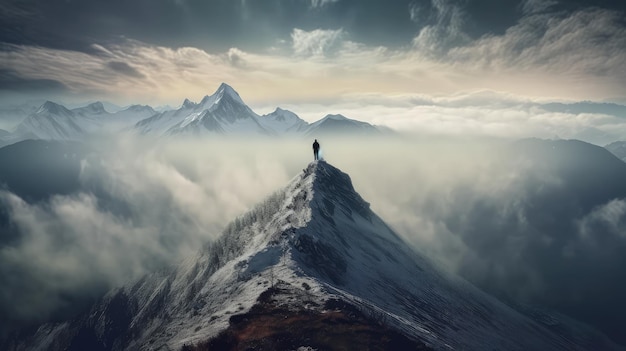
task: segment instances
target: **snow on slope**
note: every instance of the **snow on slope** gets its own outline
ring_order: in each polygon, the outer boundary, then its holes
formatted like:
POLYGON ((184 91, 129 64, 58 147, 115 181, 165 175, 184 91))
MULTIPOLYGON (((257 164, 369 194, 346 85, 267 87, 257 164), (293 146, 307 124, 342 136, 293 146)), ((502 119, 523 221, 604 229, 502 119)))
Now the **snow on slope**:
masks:
POLYGON ((279 108, 276 108, 276 110, 269 114, 263 115, 260 119, 261 123, 268 129, 272 130, 278 134, 296 133, 301 132, 308 126, 308 123, 300 118, 294 113, 290 111, 279 108))
POLYGON ((90 134, 95 133, 119 131, 132 125, 139 121, 157 113, 151 107, 135 105, 115 113, 108 113, 101 102, 92 103, 86 106, 70 110, 61 105, 48 101, 36 111, 30 115, 20 123, 9 137, 13 142, 32 138, 37 139, 67 141, 74 140, 79 140, 90 134))
POLYGON ((259 116, 250 109, 243 101, 237 92, 227 84, 222 83, 215 93, 209 96, 205 96, 200 103, 196 104, 186 99, 178 110, 164 112, 147 119, 138 122, 135 127, 141 134, 172 135, 190 134, 194 135, 211 134, 221 134, 236 133, 249 134, 272 135, 271 131, 266 129, 259 121, 259 116))
MULTIPOLYGON (((439 271, 414 251, 377 216, 354 190, 348 175, 323 161, 312 163, 287 186, 229 225, 219 239, 177 267, 147 276, 134 284, 111 292, 85 316, 74 321, 40 327, 33 338, 17 344, 37 349, 59 349, 82 346, 137 350, 161 349, 173 350, 210 339, 228 326, 230 316, 249 311, 263 291, 267 290, 275 280, 299 289, 305 283, 312 288, 306 292, 321 306, 330 299, 339 298, 375 315, 382 315, 385 323, 439 350, 589 350, 591 332, 581 326, 564 324, 553 318, 546 324, 527 318, 462 280, 439 271)), ((616 349, 608 342, 596 340, 593 350, 616 349)))
POLYGON ((131 129, 140 134, 149 134, 157 136, 192 135, 212 135, 217 134, 226 135, 295 136, 316 137, 335 134, 348 135, 378 135, 391 133, 388 129, 375 126, 339 115, 329 115, 310 125, 292 112, 278 108, 270 114, 260 116, 247 106, 236 91, 223 82, 214 94, 205 96, 198 104, 186 99, 179 109, 157 112, 149 106, 133 105, 126 109, 111 113, 106 110, 103 102, 95 102, 83 107, 70 110, 58 104, 47 102, 21 122, 10 136, 4 136, 0 142, 13 142, 30 138, 54 140, 79 140, 90 134, 115 132, 126 129, 131 129))
POLYGON ((24 135, 25 136, 33 135, 39 139, 56 140, 79 140, 86 132, 81 125, 80 118, 75 113, 60 105, 47 101, 34 113, 30 115, 17 126, 13 133, 18 136, 24 135))

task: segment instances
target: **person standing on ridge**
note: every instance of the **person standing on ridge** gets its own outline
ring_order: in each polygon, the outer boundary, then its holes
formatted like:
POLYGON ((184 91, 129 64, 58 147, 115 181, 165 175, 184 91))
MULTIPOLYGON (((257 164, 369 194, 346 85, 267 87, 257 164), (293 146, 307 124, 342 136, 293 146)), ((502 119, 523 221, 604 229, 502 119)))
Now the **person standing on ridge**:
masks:
POLYGON ((320 146, 316 138, 313 144, 314 158, 315 160, 319 160, 319 150, 320 146))

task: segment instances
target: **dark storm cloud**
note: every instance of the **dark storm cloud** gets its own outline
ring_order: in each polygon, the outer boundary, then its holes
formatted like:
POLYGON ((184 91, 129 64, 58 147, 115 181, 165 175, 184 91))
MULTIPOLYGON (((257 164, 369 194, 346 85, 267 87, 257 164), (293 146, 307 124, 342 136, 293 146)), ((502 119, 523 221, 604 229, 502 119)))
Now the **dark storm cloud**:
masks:
POLYGON ((293 0, 253 1, 245 0, 237 1, 163 0, 99 1, 33 0, 23 1, 9 0, 0 6, 1 26, 0 41, 16 44, 33 44, 61 48, 81 48, 86 51, 93 42, 103 42, 124 36, 154 44, 171 46, 190 45, 221 50, 233 47, 248 49, 264 48, 274 43, 277 38, 287 38, 293 28, 312 29, 344 29, 353 35, 355 40, 367 44, 392 46, 405 45, 423 27, 437 22, 437 13, 443 7, 458 6, 465 19, 465 32, 475 38, 489 33, 501 34, 526 12, 539 10, 572 11, 591 6, 624 11, 626 7, 623 2, 612 0, 595 1, 539 2, 532 0, 495 0, 481 1, 459 0, 436 0, 366 1, 348 0, 326 1, 293 0))
POLYGON ((17 73, 6 69, 0 69, 0 91, 25 92, 25 93, 32 92, 39 92, 43 93, 48 92, 59 92, 66 91, 67 87, 62 83, 56 80, 50 79, 33 79, 20 77, 17 73))
POLYGON ((133 67, 128 64, 124 62, 118 61, 111 61, 106 65, 110 68, 115 71, 119 73, 125 74, 125 75, 137 78, 145 78, 145 75, 133 67))

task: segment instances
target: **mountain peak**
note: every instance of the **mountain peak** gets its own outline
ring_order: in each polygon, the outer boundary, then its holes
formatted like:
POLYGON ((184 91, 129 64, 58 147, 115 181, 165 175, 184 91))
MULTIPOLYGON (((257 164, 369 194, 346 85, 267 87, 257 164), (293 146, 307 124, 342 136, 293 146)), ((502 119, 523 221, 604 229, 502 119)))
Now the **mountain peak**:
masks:
POLYGON ((81 108, 75 109, 75 111, 88 112, 94 114, 100 114, 107 113, 102 102, 98 101, 91 103, 81 108))
POLYGON ((225 90, 231 91, 236 93, 234 89, 231 86, 224 82, 222 82, 219 87, 218 86, 217 92, 222 91, 227 91, 225 90))
POLYGON ((63 106, 59 104, 57 104, 51 101, 47 101, 37 110, 36 114, 47 113, 54 114, 67 113, 70 111, 69 110, 63 106))
POLYGON ((322 119, 325 120, 329 120, 327 119, 334 120, 348 120, 348 118, 340 114, 328 114, 322 119))
POLYGON ((195 107, 196 105, 195 103, 186 98, 183 102, 182 106, 180 107, 184 108, 188 108, 195 107))
POLYGON ((205 96, 198 105, 202 109, 210 109, 219 104, 221 100, 225 98, 235 102, 242 105, 246 105, 245 104, 239 95, 232 87, 225 83, 221 83, 217 90, 216 90, 214 94, 205 96))
POLYGON ((105 109, 103 103, 99 101, 97 101, 95 102, 90 104, 85 107, 87 107, 94 110, 105 111, 105 109))
POLYGON ((239 94, 229 85, 225 83, 221 83, 219 87, 214 95, 215 96, 219 98, 222 98, 227 96, 242 104, 244 104, 244 103, 239 94))

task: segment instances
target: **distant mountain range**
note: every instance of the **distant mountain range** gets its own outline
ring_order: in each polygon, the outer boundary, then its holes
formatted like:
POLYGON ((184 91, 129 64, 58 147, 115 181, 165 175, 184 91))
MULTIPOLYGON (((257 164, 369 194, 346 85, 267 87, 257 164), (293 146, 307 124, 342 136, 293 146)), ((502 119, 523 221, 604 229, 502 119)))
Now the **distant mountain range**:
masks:
POLYGON ((379 135, 393 133, 387 128, 374 126, 367 123, 347 118, 341 115, 329 115, 314 123, 310 124, 299 117, 293 112, 279 108, 270 114, 259 115, 246 105, 238 93, 229 85, 222 83, 214 94, 205 96, 198 104, 186 98, 180 108, 158 112, 150 106, 134 105, 113 113, 108 112, 102 102, 95 102, 83 107, 70 109, 50 101, 43 103, 37 110, 26 115, 13 130, 0 132, 0 146, 14 143, 21 140, 32 139, 67 141, 77 141, 96 133, 125 130, 143 135, 151 135, 159 137, 189 135, 201 136, 206 135, 251 135, 274 136, 313 136, 339 134, 368 135, 379 135))

